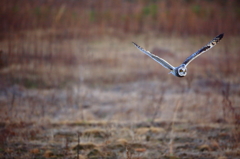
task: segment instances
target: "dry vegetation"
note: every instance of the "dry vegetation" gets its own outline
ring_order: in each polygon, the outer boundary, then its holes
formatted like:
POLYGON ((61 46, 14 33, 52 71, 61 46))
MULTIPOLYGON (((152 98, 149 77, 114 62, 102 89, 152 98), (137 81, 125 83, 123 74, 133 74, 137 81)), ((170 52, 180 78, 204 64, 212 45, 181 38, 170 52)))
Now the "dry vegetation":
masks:
POLYGON ((192 158, 196 159, 204 158, 231 159, 240 157, 240 72, 240 51, 239 47, 240 39, 239 35, 240 29, 240 10, 238 1, 203 1, 189 0, 170 1, 161 0, 147 1, 143 0, 89 1, 72 1, 58 0, 46 1, 34 0, 12 1, 2 0, 0 4, 0 98, 0 158, 76 158, 83 159, 87 158, 128 159, 164 158, 169 159, 192 158), (189 65, 187 77, 181 79, 168 74, 167 70, 137 50, 130 42, 133 41, 156 54, 164 58, 175 66, 179 65, 184 59, 204 45, 215 36, 222 32, 226 33, 223 40, 215 47, 189 65))

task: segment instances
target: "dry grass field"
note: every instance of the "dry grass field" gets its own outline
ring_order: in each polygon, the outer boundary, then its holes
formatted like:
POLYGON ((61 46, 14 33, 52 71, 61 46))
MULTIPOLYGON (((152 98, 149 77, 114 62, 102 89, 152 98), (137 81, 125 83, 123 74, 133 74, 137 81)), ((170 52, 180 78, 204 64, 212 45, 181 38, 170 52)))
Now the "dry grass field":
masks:
POLYGON ((207 43, 213 37, 199 36, 194 36, 186 38, 150 35, 128 36, 129 40, 123 40, 112 37, 105 37, 87 42, 77 39, 55 40, 49 44, 45 37, 52 32, 31 32, 21 33, 21 40, 16 33, 16 38, 10 44, 7 40, 0 43, 3 50, 8 50, 9 44, 16 60, 10 58, 11 64, 7 64, 1 70, 1 153, 3 158, 78 158, 129 158, 233 158, 239 156, 239 110, 240 94, 239 89, 240 85, 239 70, 239 51, 237 45, 240 39, 226 36, 218 45, 189 65, 188 74, 185 78, 178 78, 169 74, 167 70, 140 52, 130 42, 135 41, 177 66, 189 55, 207 43), (44 55, 45 50, 52 48, 51 55, 44 55), (40 54, 30 54, 35 51, 40 54), (227 49, 231 48, 232 52, 227 49))
POLYGON ((120 1, 112 2, 106 1, 92 2, 73 1, 69 4, 64 1, 30 1, 24 0, 26 4, 21 10, 20 1, 2 1, 0 7, 0 18, 2 22, 0 36, 0 158, 43 158, 96 159, 191 159, 237 159, 240 155, 240 71, 239 24, 236 20, 239 16, 239 11, 235 4, 237 1, 226 2, 202 1, 198 4, 193 1, 154 1, 150 3, 144 0, 136 1, 120 1), (139 51, 132 45, 132 41, 177 66, 191 54, 206 44, 213 38, 222 32, 226 35, 215 47, 192 62, 188 67, 188 75, 182 79, 169 74, 169 71, 139 51), (185 24, 174 28, 177 13, 181 13, 179 21, 183 21, 187 14, 185 24), (212 13, 221 9, 226 11, 235 10, 218 16, 212 13), (150 25, 140 26, 145 19, 150 25), (116 9, 120 2, 123 10, 116 9), (163 20, 163 25, 153 22, 163 20), (82 20, 89 12, 89 19, 82 20), (194 25, 198 17, 200 25, 194 25), (179 6, 183 7, 183 11, 177 10, 179 6), (120 21, 115 18, 122 14, 120 21), (208 3, 206 10, 201 8, 208 3), (212 30, 211 26, 219 26, 212 30), (188 31, 184 31, 185 27, 189 27, 188 31), (115 8, 107 10, 109 6, 115 8), (172 8, 176 11, 168 12, 172 8), (29 24, 29 20, 36 20, 29 24), (208 26, 204 25, 211 21, 208 26))

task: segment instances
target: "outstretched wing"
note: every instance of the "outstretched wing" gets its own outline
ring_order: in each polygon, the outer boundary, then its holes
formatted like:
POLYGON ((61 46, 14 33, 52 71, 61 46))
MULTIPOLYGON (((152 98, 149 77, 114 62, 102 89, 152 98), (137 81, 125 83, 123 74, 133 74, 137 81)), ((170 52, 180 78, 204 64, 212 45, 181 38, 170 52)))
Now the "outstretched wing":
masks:
POLYGON ((163 59, 153 54, 148 51, 145 50, 138 45, 136 43, 132 42, 138 49, 147 55, 160 64, 164 67, 168 69, 172 70, 175 68, 173 66, 163 59))
POLYGON ((216 37, 206 45, 196 52, 194 53, 186 59, 183 63, 184 64, 187 66, 190 62, 199 56, 203 53, 207 51, 213 47, 223 38, 224 34, 221 34, 216 37))

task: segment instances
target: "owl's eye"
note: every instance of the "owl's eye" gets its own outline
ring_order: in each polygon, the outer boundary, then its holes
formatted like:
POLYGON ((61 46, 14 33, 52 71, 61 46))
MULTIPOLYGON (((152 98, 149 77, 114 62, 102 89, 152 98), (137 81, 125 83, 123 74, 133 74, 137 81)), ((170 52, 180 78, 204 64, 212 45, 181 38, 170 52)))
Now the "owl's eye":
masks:
POLYGON ((180 68, 180 72, 183 72, 182 68, 181 70, 180 68))

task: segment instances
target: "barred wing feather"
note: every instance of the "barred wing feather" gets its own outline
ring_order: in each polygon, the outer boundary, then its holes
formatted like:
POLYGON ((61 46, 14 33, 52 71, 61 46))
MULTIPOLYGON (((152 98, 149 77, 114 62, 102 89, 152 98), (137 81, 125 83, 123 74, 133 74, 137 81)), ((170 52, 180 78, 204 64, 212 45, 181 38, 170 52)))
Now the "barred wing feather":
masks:
POLYGON ((206 45, 196 52, 194 53, 186 59, 183 63, 184 64, 187 66, 190 62, 205 52, 211 49, 212 48, 223 38, 224 34, 221 34, 216 37, 206 45))
POLYGON ((170 70, 172 70, 176 67, 174 67, 166 61, 163 59, 153 54, 148 51, 146 51, 146 50, 142 48, 138 45, 136 43, 132 42, 138 49, 147 55, 160 64, 164 67, 170 70))

